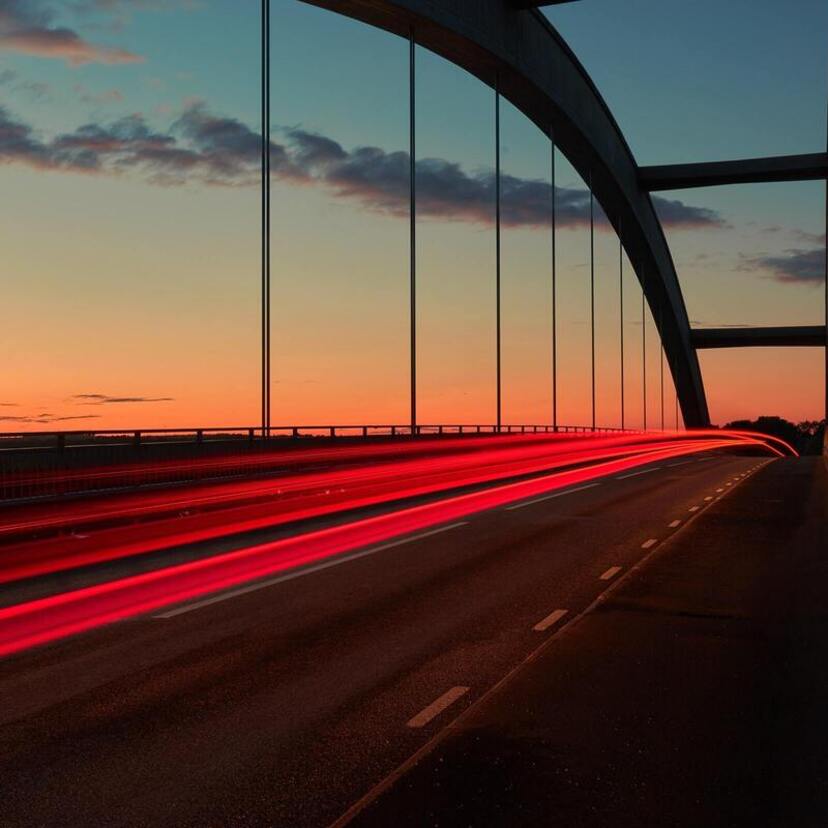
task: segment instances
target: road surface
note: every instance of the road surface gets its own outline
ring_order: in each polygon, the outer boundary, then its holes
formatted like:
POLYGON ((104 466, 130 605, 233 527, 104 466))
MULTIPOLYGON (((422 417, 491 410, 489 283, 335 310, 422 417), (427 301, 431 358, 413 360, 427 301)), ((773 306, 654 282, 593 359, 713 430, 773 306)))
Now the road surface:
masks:
MULTIPOLYGON (((642 565, 641 574, 675 559, 677 583, 696 576, 691 548, 757 488, 766 493, 753 518, 762 545, 761 517, 775 539, 818 471, 809 460, 769 460, 764 457, 705 456, 673 460, 471 517, 336 562, 99 629, 0 661, 0 768, 3 825, 324 826, 348 814, 367 824, 585 824, 610 789, 612 803, 624 803, 622 767, 639 748, 635 738, 643 724, 670 721, 673 698, 684 713, 681 682, 668 698, 658 680, 656 653, 716 686, 734 677, 725 657, 706 667, 694 649, 676 649, 662 626, 677 595, 668 593, 665 605, 624 628, 594 602, 642 565), (526 772, 525 762, 553 764, 555 775, 568 765, 565 752, 516 760, 495 743, 476 765, 464 766, 471 728, 462 730, 463 744, 447 726, 468 710, 472 717, 502 715, 506 732, 530 704, 548 719, 572 721, 561 747, 606 757, 607 784, 564 789, 561 799, 537 797, 541 773, 531 774, 525 793, 537 799, 536 810, 520 810, 524 797, 491 783, 498 767, 509 780, 526 772), (428 772, 443 752, 453 762, 449 789, 428 772), (606 711, 611 700, 637 710, 626 731, 606 711), (596 617, 610 629, 581 645, 572 644, 596 617), (560 640, 576 650, 558 665, 552 644, 560 640), (604 659, 608 641, 623 647, 624 656, 604 659), (580 680, 577 693, 560 689, 570 675, 580 680), (408 763, 419 750, 423 759, 412 776, 408 763)), ((656 825, 659 802, 696 800, 712 758, 726 752, 725 737, 693 740, 686 727, 662 734, 652 744, 669 756, 689 741, 693 752, 682 757, 693 773, 653 775, 642 823, 656 825), (684 787, 679 798, 664 786, 665 780, 684 787)), ((708 572, 727 605, 730 570, 715 567, 716 559, 734 554, 733 537, 707 543, 708 572)), ((751 673, 752 661, 738 674, 741 697, 765 696, 766 670, 751 673)), ((750 594, 772 594, 774 582, 765 571, 750 594)), ((625 796, 635 802, 641 780, 625 796)), ((652 757, 641 769, 658 770, 652 757)), ((741 572, 752 584, 750 564, 741 572)))

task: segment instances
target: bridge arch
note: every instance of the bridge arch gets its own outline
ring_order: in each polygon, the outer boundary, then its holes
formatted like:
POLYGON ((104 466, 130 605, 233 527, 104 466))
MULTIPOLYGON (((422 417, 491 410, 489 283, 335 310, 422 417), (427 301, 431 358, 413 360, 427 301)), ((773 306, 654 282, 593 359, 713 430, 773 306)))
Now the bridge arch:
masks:
POLYGON ((555 142, 584 180, 591 180, 594 193, 614 227, 638 276, 661 338, 687 428, 709 425, 709 414, 698 360, 691 336, 688 317, 672 257, 650 196, 639 184, 639 168, 611 112, 582 65, 545 17, 536 10, 519 11, 502 0, 341 0, 303 0, 407 38, 413 33, 417 43, 453 62, 492 87, 496 82, 501 93, 546 134, 553 133, 555 142))

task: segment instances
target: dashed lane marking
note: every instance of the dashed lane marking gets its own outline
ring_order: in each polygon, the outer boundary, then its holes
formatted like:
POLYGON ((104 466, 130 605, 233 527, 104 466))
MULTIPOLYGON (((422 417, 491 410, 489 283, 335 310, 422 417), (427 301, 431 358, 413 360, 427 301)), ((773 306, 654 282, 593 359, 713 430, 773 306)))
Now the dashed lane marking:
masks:
POLYGON ((543 632, 563 618, 569 611, 565 609, 556 609, 532 628, 536 631, 543 632))
POLYGON ((407 722, 407 727, 417 729, 425 726, 469 691, 470 687, 456 686, 447 691, 407 722))

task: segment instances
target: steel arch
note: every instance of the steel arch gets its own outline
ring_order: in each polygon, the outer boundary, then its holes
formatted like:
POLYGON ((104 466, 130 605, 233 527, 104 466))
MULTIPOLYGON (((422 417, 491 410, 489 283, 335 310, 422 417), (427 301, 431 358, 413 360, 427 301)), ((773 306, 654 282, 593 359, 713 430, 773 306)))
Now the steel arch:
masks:
POLYGON ((303 0, 408 38, 412 31, 419 44, 444 57, 493 87, 497 80, 501 93, 547 134, 553 129, 556 143, 584 180, 592 180, 595 195, 615 228, 640 281, 657 326, 674 381, 685 424, 690 428, 709 425, 709 414, 696 351, 692 342, 688 317, 672 257, 649 194, 640 185, 639 168, 613 116, 582 65, 546 18, 537 10, 518 10, 501 0, 303 0))

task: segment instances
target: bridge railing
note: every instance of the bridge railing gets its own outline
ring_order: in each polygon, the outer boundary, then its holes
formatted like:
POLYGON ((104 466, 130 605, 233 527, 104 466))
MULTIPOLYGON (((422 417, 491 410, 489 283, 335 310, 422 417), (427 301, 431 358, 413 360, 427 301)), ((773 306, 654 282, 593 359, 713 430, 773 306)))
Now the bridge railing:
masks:
POLYGON ((0 501, 67 495, 139 486, 172 485, 189 481, 273 474, 278 471, 280 459, 267 457, 270 451, 306 446, 310 443, 351 442, 464 435, 470 437, 487 434, 577 434, 622 432, 617 428, 592 428, 587 426, 536 424, 508 424, 498 427, 492 424, 444 424, 420 424, 413 432, 408 424, 322 424, 274 426, 266 434, 257 426, 0 432, 0 501))
POLYGON ((246 439, 251 442, 284 438, 317 437, 363 437, 460 434, 503 433, 605 433, 631 431, 627 429, 573 425, 525 424, 468 424, 421 424, 412 429, 411 425, 391 424, 287 425, 270 426, 265 432, 261 426, 170 428, 51 430, 16 432, 0 432, 0 450, 62 450, 68 447, 100 446, 105 443, 127 444, 137 446, 158 442, 169 444, 176 442, 202 443, 209 440, 237 441, 246 439))

